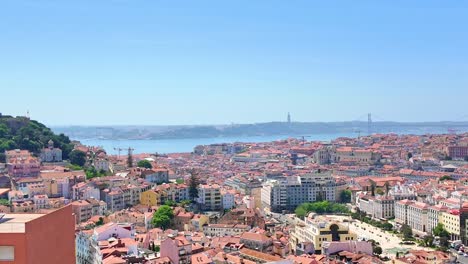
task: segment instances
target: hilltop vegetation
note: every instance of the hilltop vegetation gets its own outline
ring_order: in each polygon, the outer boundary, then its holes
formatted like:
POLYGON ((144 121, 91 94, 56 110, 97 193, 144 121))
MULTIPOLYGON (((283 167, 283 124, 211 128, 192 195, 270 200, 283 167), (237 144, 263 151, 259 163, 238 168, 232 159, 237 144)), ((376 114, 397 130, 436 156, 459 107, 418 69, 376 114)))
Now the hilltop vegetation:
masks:
POLYGON ((62 149, 62 155, 63 159, 68 159, 70 153, 73 149, 73 145, 68 137, 63 134, 56 135, 47 127, 41 123, 24 117, 2 116, 0 113, 0 162, 5 162, 5 156, 4 154, 5 150, 22 149, 28 150, 36 156, 41 152, 41 149, 47 146, 49 140, 54 141, 54 146, 62 149))

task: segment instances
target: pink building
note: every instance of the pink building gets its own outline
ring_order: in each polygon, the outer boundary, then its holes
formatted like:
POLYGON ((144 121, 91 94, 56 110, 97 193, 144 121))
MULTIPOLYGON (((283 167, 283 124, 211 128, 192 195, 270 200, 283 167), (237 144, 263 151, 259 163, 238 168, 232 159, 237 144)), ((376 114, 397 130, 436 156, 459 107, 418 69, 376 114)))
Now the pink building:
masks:
POLYGON ((40 163, 38 159, 33 157, 29 157, 25 158, 23 157, 19 157, 17 158, 11 158, 11 159, 7 161, 7 170, 9 175, 14 178, 29 177, 36 177, 39 175, 40 171, 40 163))
POLYGON ((183 236, 179 236, 175 237, 170 237, 162 241, 160 248, 160 258, 168 257, 173 263, 186 264, 191 263, 192 250, 192 246, 187 239, 183 236))
POLYGON ((372 256, 373 252, 372 245, 370 242, 364 241, 347 241, 343 242, 324 242, 322 246, 322 253, 327 256, 335 254, 339 252, 345 251, 353 253, 365 254, 370 255, 372 256))

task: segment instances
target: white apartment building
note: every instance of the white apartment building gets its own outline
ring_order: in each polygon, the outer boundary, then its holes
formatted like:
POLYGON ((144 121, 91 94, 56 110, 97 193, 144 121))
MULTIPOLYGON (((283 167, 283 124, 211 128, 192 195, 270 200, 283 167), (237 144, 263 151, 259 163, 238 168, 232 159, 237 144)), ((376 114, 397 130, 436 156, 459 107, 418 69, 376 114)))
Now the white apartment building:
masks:
POLYGON ((202 210, 206 210, 217 211, 222 209, 222 201, 220 187, 218 184, 205 184, 207 185, 200 184, 198 188, 198 194, 197 203, 201 205, 202 210))
POLYGON ((338 197, 338 193, 337 189, 345 183, 336 183, 330 172, 321 173, 319 172, 297 176, 281 177, 277 179, 268 181, 262 186, 261 195, 262 205, 271 209, 271 211, 278 212, 282 210, 294 210, 299 205, 305 202, 313 202, 319 200, 337 201, 338 197))
POLYGON ((402 224, 406 224, 412 228, 413 232, 423 235, 430 232, 429 227, 429 205, 425 203, 418 202, 407 200, 403 200, 397 202, 395 206, 395 222, 402 224))

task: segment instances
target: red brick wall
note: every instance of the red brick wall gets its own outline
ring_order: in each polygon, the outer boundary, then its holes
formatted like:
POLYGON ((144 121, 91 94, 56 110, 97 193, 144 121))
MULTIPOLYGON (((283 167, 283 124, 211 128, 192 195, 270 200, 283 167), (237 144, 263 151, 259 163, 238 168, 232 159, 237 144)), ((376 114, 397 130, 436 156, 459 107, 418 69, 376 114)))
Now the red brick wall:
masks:
POLYGON ((74 230, 75 226, 74 221, 75 223, 71 205, 65 207, 27 223, 26 228, 27 264, 36 264, 40 263, 55 264, 73 264, 76 262, 75 253, 75 234, 74 230))

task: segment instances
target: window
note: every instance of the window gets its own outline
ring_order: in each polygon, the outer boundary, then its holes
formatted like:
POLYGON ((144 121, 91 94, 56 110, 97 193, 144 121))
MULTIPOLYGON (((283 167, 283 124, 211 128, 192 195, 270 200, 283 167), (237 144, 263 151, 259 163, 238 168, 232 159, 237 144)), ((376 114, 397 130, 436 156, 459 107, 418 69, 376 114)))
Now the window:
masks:
POLYGON ((14 246, 0 246, 0 261, 13 261, 14 259, 14 246))

